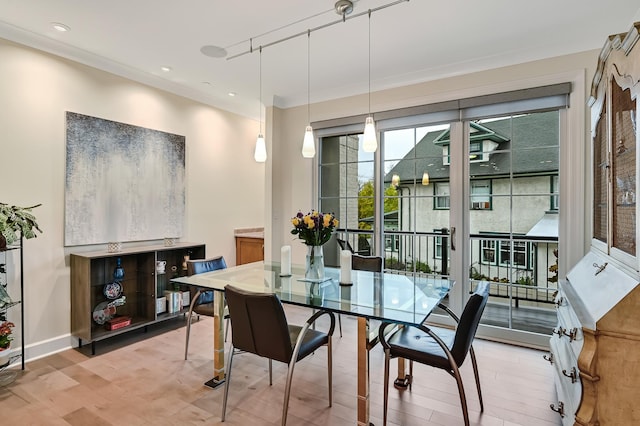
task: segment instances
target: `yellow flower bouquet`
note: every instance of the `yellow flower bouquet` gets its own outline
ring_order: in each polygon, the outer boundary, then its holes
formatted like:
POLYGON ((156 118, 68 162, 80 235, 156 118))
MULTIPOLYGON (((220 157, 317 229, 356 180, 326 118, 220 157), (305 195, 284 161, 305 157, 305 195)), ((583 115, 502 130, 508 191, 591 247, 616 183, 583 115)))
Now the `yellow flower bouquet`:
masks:
POLYGON ((290 234, 297 235, 307 246, 320 246, 329 241, 334 229, 338 226, 339 222, 337 218, 331 213, 322 213, 314 210, 304 215, 301 211, 291 219, 293 227, 290 234))

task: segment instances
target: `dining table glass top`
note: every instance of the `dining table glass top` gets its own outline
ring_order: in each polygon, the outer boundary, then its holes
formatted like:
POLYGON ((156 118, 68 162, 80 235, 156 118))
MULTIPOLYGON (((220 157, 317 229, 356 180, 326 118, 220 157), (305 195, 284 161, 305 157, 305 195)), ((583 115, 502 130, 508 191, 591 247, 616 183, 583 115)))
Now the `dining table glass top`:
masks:
POLYGON ((173 279, 173 283, 190 285, 224 292, 224 287, 229 284, 250 291, 275 293, 285 303, 328 310, 338 313, 407 324, 421 324, 438 304, 448 293, 453 285, 454 281, 437 277, 414 277, 398 274, 352 270, 351 275, 353 283, 349 285, 339 284, 340 272, 339 268, 325 267, 325 281, 305 281, 303 265, 292 265, 290 276, 280 276, 280 262, 256 262, 227 269, 173 279))

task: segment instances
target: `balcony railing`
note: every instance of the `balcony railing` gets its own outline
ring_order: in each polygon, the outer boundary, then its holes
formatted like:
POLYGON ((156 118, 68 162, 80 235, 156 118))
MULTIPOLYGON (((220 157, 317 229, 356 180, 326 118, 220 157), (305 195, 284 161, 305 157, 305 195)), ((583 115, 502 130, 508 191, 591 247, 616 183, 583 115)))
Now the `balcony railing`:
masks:
MULTIPOLYGON (((469 277, 472 283, 479 281, 491 281, 490 296, 497 298, 510 299, 517 308, 523 303, 528 306, 538 306, 553 303, 554 295, 557 289, 557 238, 500 235, 490 233, 472 234, 469 240, 471 259, 469 270, 469 277)), ((449 258, 449 237, 447 229, 432 232, 418 233, 395 231, 385 231, 383 255, 385 272, 398 273, 417 276, 448 276, 450 267, 449 258)), ((371 233, 366 231, 339 233, 338 238, 347 238, 358 254, 368 255, 374 253, 371 233)))

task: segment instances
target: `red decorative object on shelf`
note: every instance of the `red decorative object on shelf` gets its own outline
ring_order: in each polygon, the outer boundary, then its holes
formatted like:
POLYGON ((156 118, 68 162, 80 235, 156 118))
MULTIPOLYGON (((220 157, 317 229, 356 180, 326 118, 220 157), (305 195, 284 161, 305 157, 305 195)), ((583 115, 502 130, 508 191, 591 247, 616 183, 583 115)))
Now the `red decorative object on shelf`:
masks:
POLYGON ((111 331, 119 329, 127 326, 131 324, 131 317, 127 316, 120 316, 112 319, 106 322, 105 325, 106 329, 111 331))

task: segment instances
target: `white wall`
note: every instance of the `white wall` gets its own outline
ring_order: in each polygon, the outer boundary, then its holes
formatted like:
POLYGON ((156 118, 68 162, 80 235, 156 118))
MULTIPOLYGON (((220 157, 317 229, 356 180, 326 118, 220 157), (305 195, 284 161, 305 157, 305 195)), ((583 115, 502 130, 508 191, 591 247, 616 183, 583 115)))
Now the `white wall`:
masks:
POLYGON ((186 219, 184 241, 207 243, 207 255, 224 255, 230 265, 235 264, 234 228, 264 227, 264 187, 265 165, 253 162, 254 141, 259 129, 258 122, 148 87, 132 81, 4 40, 0 41, 0 202, 24 206, 42 203, 34 212, 44 233, 25 243, 25 328, 28 359, 68 346, 73 340, 69 338, 70 324, 70 292, 69 253, 74 251, 103 249, 107 246, 63 248, 65 152, 65 110, 186 136, 186 219))

